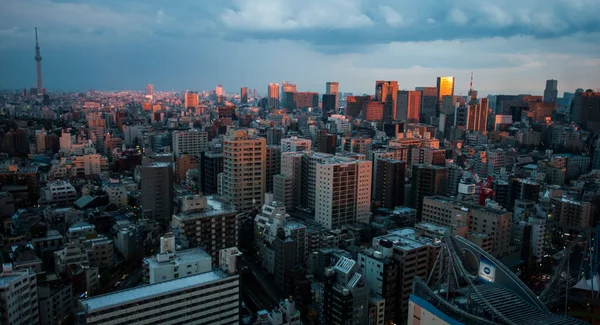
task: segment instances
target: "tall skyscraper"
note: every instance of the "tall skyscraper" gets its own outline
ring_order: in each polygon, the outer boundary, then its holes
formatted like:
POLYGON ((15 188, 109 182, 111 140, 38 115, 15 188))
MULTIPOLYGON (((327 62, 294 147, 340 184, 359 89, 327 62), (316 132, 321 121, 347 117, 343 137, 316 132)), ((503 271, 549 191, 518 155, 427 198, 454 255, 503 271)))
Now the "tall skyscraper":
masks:
POLYGON ((374 100, 384 103, 383 120, 385 122, 389 122, 396 119, 396 115, 398 86, 398 81, 382 81, 378 80, 376 83, 376 91, 375 89, 376 99, 374 100))
POLYGON ((268 92, 267 105, 269 108, 278 107, 279 105, 279 98, 280 100, 279 93, 279 84, 277 83, 269 83, 268 86, 268 92))
POLYGON ((40 49, 38 41, 37 28, 35 28, 36 44, 35 48, 36 52, 35 61, 36 59, 36 64, 37 78, 36 82, 37 94, 39 95, 43 95, 43 91, 42 72, 42 68, 41 64, 42 58, 40 53, 40 49))
POLYGON ((223 141, 223 188, 222 192, 224 197, 238 210, 244 212, 250 211, 260 206, 264 203, 264 199, 263 195, 266 190, 266 139, 261 137, 256 137, 250 134, 248 130, 239 130, 230 130, 227 136, 223 141))
POLYGON ((418 123, 421 105, 421 91, 407 91, 403 90, 398 92, 397 99, 397 112, 396 119, 408 123, 418 123))
POLYGON ((573 121, 587 128, 592 129, 597 133, 600 128, 600 92, 593 92, 590 88, 584 92, 582 91, 577 91, 574 97, 571 110, 572 120, 573 121))
POLYGON ((437 105, 438 101, 437 92, 438 94, 437 87, 416 87, 415 91, 416 90, 421 92, 421 103, 420 122, 422 123, 431 124, 431 118, 436 117, 437 105))
POLYGON ((240 92, 241 98, 240 100, 242 104, 247 104, 248 102, 248 87, 242 87, 240 92))
POLYGON ((372 97, 367 95, 368 96, 348 96, 346 102, 347 100, 346 110, 345 114, 349 116, 356 117, 365 109, 366 104, 370 102, 372 99, 372 97))
POLYGON ((551 79, 546 81, 546 86, 544 91, 543 102, 556 102, 557 100, 558 93, 557 86, 558 81, 553 79, 551 79))
POLYGON ((339 91, 339 83, 336 81, 332 81, 334 82, 327 82, 326 85, 326 94, 331 95, 335 95, 335 111, 337 112, 338 105, 339 101, 338 95, 339 91))
POLYGON ((442 98, 445 96, 453 96, 454 94, 454 77, 448 76, 446 77, 438 77, 437 80, 437 89, 438 105, 438 109, 437 113, 439 114, 440 113, 442 98))
POLYGON ((154 86, 151 84, 147 84, 145 88, 145 93, 146 97, 152 97, 154 94, 154 86))
POLYGON ((142 209, 142 216, 151 219, 156 220, 164 224, 169 224, 173 213, 173 202, 174 198, 173 187, 173 169, 171 163, 157 162, 153 162, 148 165, 139 167, 141 183, 140 184, 140 202, 142 209))

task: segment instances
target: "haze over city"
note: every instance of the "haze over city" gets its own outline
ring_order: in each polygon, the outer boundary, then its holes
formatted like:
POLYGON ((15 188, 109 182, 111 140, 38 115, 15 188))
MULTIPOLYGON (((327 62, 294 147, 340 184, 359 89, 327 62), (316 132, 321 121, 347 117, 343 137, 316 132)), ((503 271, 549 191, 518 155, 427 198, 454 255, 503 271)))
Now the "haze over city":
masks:
POLYGON ((373 80, 398 80, 400 89, 412 89, 416 86, 429 85, 439 74, 456 76, 456 94, 467 95, 470 73, 474 71, 476 87, 481 95, 504 93, 540 93, 541 81, 552 78, 561 80, 559 92, 597 85, 600 72, 600 24, 598 20, 600 2, 591 0, 547 1, 541 0, 505 1, 501 4, 472 1, 361 1, 357 0, 285 1, 268 0, 248 1, 183 1, 175 5, 154 1, 84 1, 4 0, 0 9, 0 80, 0 89, 19 89, 34 86, 35 66, 31 64, 33 29, 38 26, 44 62, 44 84, 51 91, 96 89, 105 90, 139 89, 151 81, 157 90, 210 89, 222 83, 226 92, 237 92, 242 85, 265 92, 265 83, 292 79, 302 90, 323 92, 323 81, 339 80, 341 92, 371 93, 373 80))

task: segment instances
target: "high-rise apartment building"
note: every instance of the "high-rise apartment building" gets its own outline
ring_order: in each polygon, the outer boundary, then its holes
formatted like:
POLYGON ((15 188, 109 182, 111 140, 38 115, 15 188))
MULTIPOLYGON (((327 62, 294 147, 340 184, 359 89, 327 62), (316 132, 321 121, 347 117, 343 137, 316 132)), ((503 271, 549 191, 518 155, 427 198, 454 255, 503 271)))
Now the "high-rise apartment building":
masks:
POLYGON ((444 166, 445 162, 446 154, 444 149, 422 148, 410 148, 409 168, 413 168, 411 167, 418 164, 434 165, 439 166, 444 166))
POLYGON ((419 123, 419 116, 421 108, 421 92, 417 91, 408 91, 402 90, 398 91, 397 100, 397 112, 396 119, 408 123, 419 123))
POLYGON ((356 137, 342 137, 342 151, 349 153, 357 153, 366 154, 370 151, 372 144, 373 140, 372 138, 356 137))
POLYGON ((335 229, 345 224, 349 224, 357 222, 368 223, 370 219, 371 191, 372 162, 364 160, 363 161, 346 158, 336 157, 332 157, 316 164, 316 173, 315 220, 329 229, 335 229))
POLYGON ((274 108, 279 107, 280 100, 279 89, 279 84, 277 83, 269 83, 268 86, 267 107, 270 108, 274 108))
POLYGON ((309 150, 311 149, 311 140, 309 139, 302 139, 294 136, 289 138, 281 139, 281 151, 282 153, 287 152, 299 152, 309 150))
MULTIPOLYGON (((38 287, 37 285, 36 274, 33 270, 14 270, 12 264, 2 264, 2 274, 0 277, 0 304, 2 312, 0 314, 0 323, 4 324, 27 325, 32 325, 39 324, 38 287)), ((65 297, 69 299, 72 297, 65 297)))
POLYGON ((238 213, 233 207, 222 201, 222 199, 216 196, 209 196, 191 195, 182 198, 182 207, 179 213, 173 215, 171 225, 176 239, 176 243, 184 248, 193 248, 202 247, 210 257, 212 257, 213 264, 217 265, 218 253, 219 251, 228 247, 233 247, 238 245, 239 236, 238 223, 238 213))
POLYGON ((546 84, 543 97, 543 102, 547 103, 556 102, 558 99, 558 91, 557 87, 558 81, 553 79, 551 79, 546 81, 546 84))
POLYGON ((314 152, 310 151, 303 154, 301 166, 302 166, 301 185, 301 203, 303 207, 310 209, 315 209, 316 196, 317 180, 316 165, 334 156, 330 154, 319 152, 314 152))
POLYGON ((557 227, 564 233, 575 234, 584 229, 590 227, 591 213, 591 202, 583 202, 562 197, 558 198, 551 198, 550 203, 552 207, 552 213, 553 219, 557 227))
POLYGON ((273 193, 273 177, 280 173, 281 151, 279 146, 270 145, 266 147, 266 162, 265 166, 266 176, 266 193, 273 193))
POLYGON ((282 152, 281 155, 280 174, 274 176, 273 182, 274 184, 274 200, 283 203, 287 209, 293 209, 300 205, 301 205, 302 195, 302 189, 305 188, 302 183, 302 163, 304 154, 300 152, 282 152))
POLYGON ((376 83, 376 87, 375 92, 376 96, 375 100, 384 103, 383 116, 383 122, 389 122, 396 119, 398 86, 398 81, 382 81, 378 80, 376 83))
POLYGON ((242 87, 240 93, 240 100, 241 104, 247 104, 248 102, 248 87, 242 87))
POLYGON ((335 105, 334 109, 337 113, 337 111, 339 100, 338 96, 339 92, 339 84, 336 80, 331 82, 326 82, 326 94, 329 95, 335 95, 334 105, 335 105))
POLYGON ((208 134, 207 132, 195 129, 183 131, 175 131, 172 136, 173 152, 175 156, 179 156, 185 154, 195 155, 199 155, 203 152, 207 150, 208 144, 208 134))
POLYGON ((376 195, 375 199, 381 202, 381 206, 389 209, 393 209, 397 206, 404 205, 404 194, 405 178, 406 164, 404 161, 389 159, 379 159, 376 161, 377 167, 377 187, 375 190, 376 195))
POLYGON ((437 113, 440 114, 442 100, 444 96, 453 96, 454 94, 454 81, 455 81, 454 77, 448 76, 444 77, 438 77, 437 80, 437 89, 438 105, 438 109, 437 113))
POLYGON ((249 130, 239 129, 232 129, 227 135, 223 141, 223 194, 235 208, 242 212, 249 211, 262 205, 264 200, 263 194, 266 192, 266 138, 256 137, 249 133, 249 130))
POLYGON ((142 210, 142 214, 144 217, 158 221, 166 225, 171 219, 173 211, 173 201, 174 197, 173 188, 173 169, 171 163, 157 162, 152 162, 150 164, 138 167, 140 175, 140 203, 142 210))
POLYGON ((197 156, 188 154, 184 154, 176 157, 175 168, 176 181, 180 182, 184 182, 186 179, 186 173, 190 170, 199 168, 197 156))
POLYGON ((329 267, 325 269, 324 280, 323 311, 320 324, 368 324, 368 312, 369 290, 368 286, 359 272, 358 264, 356 261, 346 257, 341 257, 334 266, 329 267))

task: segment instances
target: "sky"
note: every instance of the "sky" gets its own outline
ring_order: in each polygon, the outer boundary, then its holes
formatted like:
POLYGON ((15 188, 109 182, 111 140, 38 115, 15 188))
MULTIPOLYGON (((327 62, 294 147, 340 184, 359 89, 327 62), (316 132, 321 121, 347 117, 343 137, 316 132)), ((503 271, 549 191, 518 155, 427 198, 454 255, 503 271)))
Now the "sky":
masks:
POLYGON ((542 94, 546 79, 558 79, 559 94, 579 88, 600 89, 600 0, 594 0, 309 0, 50 0, 0 0, 0 89, 30 88, 35 85, 35 47, 34 27, 38 28, 42 59, 44 85, 49 91, 102 90, 143 90, 146 83, 154 84, 156 90, 174 91, 214 89, 220 83, 227 93, 237 93, 242 85, 266 94, 268 82, 290 81, 297 84, 298 90, 324 92, 326 81, 339 81, 341 92, 373 93, 375 80, 397 80, 401 89, 413 89, 417 86, 435 86, 437 76, 456 76, 455 94, 467 94, 471 72, 474 87, 481 94, 542 94))

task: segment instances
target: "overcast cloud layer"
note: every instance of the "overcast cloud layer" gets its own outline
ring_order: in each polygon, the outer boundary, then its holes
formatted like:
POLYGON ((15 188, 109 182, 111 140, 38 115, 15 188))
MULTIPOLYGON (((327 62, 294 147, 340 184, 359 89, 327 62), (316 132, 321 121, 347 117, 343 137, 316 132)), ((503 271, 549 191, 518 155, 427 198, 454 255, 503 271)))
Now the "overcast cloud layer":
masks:
POLYGON ((227 92, 237 92, 241 86, 248 86, 264 93, 268 82, 289 80, 297 84, 299 90, 324 91, 326 80, 338 80, 343 92, 372 93, 375 79, 398 80, 401 88, 411 89, 417 86, 435 85, 435 76, 456 75, 456 93, 466 93, 471 71, 475 74, 474 86, 482 93, 541 93, 546 79, 559 79, 559 91, 573 91, 576 87, 600 89, 600 0, 504 0, 498 1, 466 0, 207 0, 162 1, 120 0, 53 1, 47 0, 2 0, 0 7, 0 88, 29 88, 35 83, 34 41, 33 28, 38 26, 43 59, 44 83, 49 90, 120 89, 142 89, 147 82, 162 90, 211 89, 221 82, 227 92))

